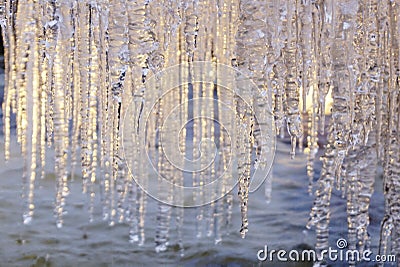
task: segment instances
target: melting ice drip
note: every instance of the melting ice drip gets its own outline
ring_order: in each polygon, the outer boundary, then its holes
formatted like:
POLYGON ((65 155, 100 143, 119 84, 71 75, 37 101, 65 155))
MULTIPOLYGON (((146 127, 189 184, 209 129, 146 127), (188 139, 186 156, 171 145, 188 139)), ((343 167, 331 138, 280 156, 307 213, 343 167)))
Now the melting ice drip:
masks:
MULTIPOLYGON (((23 199, 27 202, 23 222, 30 223, 34 212, 34 188, 36 175, 44 176, 46 146, 53 146, 55 151, 57 186, 55 212, 57 216, 57 226, 61 227, 68 189, 68 174, 80 166, 82 171, 83 191, 89 195, 89 213, 92 218, 96 182, 100 181, 103 198, 103 217, 111 224, 126 221, 131 225, 130 236, 132 242, 144 243, 144 214, 146 210, 146 196, 132 180, 132 176, 146 177, 139 137, 133 130, 127 144, 133 172, 129 172, 122 154, 121 115, 127 107, 126 100, 133 96, 135 115, 131 125, 136 125, 147 95, 158 93, 145 85, 148 76, 159 72, 168 66, 186 62, 189 66, 184 75, 192 75, 191 63, 199 60, 229 64, 249 77, 258 87, 272 95, 276 131, 283 136, 285 125, 292 141, 291 157, 295 156, 297 142, 302 149, 304 137, 308 146, 303 150, 308 156, 307 170, 310 193, 315 186, 315 199, 308 226, 317 228, 317 249, 327 249, 331 191, 336 186, 347 200, 349 247, 363 251, 370 244, 367 229, 369 222, 368 209, 378 164, 383 166, 384 188, 386 213, 382 223, 381 254, 390 249, 400 255, 400 193, 399 115, 400 69, 399 47, 400 37, 400 0, 342 0, 290 0, 148 1, 115 0, 111 1, 0 1, 1 22, 5 51, 6 82, 3 109, 5 144, 5 158, 9 158, 11 113, 16 113, 17 137, 25 163, 23 199), (318 149, 318 135, 325 131, 325 99, 330 92, 333 101, 320 179, 313 185, 313 166, 318 149), (311 104, 307 104, 307 95, 311 95, 311 104)), ((239 188, 242 216, 242 236, 247 232, 247 203, 253 145, 264 146, 257 139, 257 123, 248 108, 233 96, 229 96, 237 114, 226 114, 217 106, 209 104, 206 108, 193 101, 192 114, 185 114, 189 106, 182 106, 183 121, 201 115, 204 110, 211 110, 221 118, 236 120, 229 129, 236 129, 238 160, 239 188)), ((198 237, 205 232, 219 242, 221 225, 230 220, 232 197, 229 193, 225 198, 206 207, 198 208, 198 237), (209 229, 203 229, 201 220, 208 221, 209 229)), ((201 96, 215 97, 211 87, 198 88, 184 85, 180 92, 162 99, 156 106, 158 118, 150 128, 149 136, 156 136, 165 111, 174 103, 191 98, 196 91, 201 96)), ((158 252, 167 249, 172 211, 170 206, 160 203, 156 241, 158 252)), ((193 120, 192 144, 215 135, 216 129, 210 122, 193 120)), ((174 183, 184 183, 178 171, 166 167, 164 160, 161 156, 157 162, 159 171, 175 178, 174 183)), ((183 209, 176 209, 179 243, 182 247, 183 209)), ((209 182, 205 177, 194 175, 192 184, 199 185, 209 182)), ((218 142, 223 148, 233 146, 221 133, 218 142)), ((185 148, 189 134, 183 130, 184 136, 175 145, 185 148)), ((158 145, 150 149, 155 156, 163 152, 158 145)), ((175 197, 180 192, 162 192, 175 197)), ((261 155, 256 164, 262 164, 265 159, 261 155)), ((217 98, 223 98, 221 90, 217 90, 217 98)), ((266 192, 270 192, 271 183, 267 182, 266 192)), ((193 158, 200 151, 193 148, 193 158)), ((229 160, 222 157, 223 166, 229 160)))

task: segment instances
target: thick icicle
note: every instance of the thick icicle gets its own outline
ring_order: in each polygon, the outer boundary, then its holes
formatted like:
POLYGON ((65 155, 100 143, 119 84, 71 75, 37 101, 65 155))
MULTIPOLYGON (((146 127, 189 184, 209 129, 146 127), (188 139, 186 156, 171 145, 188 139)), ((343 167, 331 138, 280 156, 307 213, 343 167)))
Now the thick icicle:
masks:
POLYGON ((316 236, 317 240, 316 245, 317 252, 319 253, 328 247, 329 228, 330 216, 330 201, 332 189, 334 184, 335 166, 335 153, 333 145, 334 139, 334 135, 332 129, 332 125, 329 130, 328 137, 328 143, 325 148, 325 154, 321 157, 322 165, 323 163, 320 177, 316 183, 315 200, 311 212, 309 221, 307 225, 308 229, 312 226, 316 226, 316 236))
POLYGON ((66 87, 70 84, 67 82, 69 69, 64 66, 71 66, 68 62, 70 49, 64 49, 69 47, 72 31, 70 21, 68 2, 63 4, 56 4, 56 16, 60 19, 58 23, 64 22, 63 28, 59 23, 58 28, 58 34, 56 46, 56 54, 54 60, 54 68, 53 72, 54 76, 54 145, 56 153, 56 165, 57 187, 56 205, 55 209, 57 217, 57 227, 61 227, 63 223, 63 218, 65 202, 65 198, 69 193, 68 180, 67 182, 68 172, 67 166, 69 150, 68 149, 69 145, 68 124, 67 112, 65 102, 65 97, 66 87))
MULTIPOLYGON (((45 55, 46 49, 46 43, 41 41, 41 45, 39 42, 39 63, 40 81, 38 86, 40 87, 40 112, 39 141, 40 149, 39 147, 40 159, 41 175, 41 179, 45 179, 46 155, 46 118, 47 96, 47 82, 49 69, 48 68, 47 59, 45 55)), ((43 7, 44 3, 40 3, 40 5, 37 9, 39 23, 43 23, 45 16, 43 11, 43 7)), ((38 38, 44 41, 45 35, 45 31, 44 29, 38 33, 38 38)))
MULTIPOLYGON (((316 248, 319 252, 328 248, 329 227, 330 217, 330 203, 332 188, 334 185, 335 176, 338 179, 343 159, 347 151, 348 139, 350 108, 348 104, 350 100, 349 91, 350 91, 349 78, 346 59, 348 56, 348 48, 349 44, 352 40, 350 30, 354 26, 351 20, 354 15, 354 8, 348 10, 347 5, 354 5, 355 3, 348 1, 345 3, 335 5, 335 14, 334 21, 336 38, 334 39, 332 47, 333 68, 336 74, 333 80, 333 87, 332 96, 333 100, 332 119, 332 124, 329 129, 326 148, 324 155, 321 159, 323 164, 320 176, 316 184, 315 199, 313 207, 311 211, 310 220, 306 227, 316 226, 317 241, 316 248)), ((340 188, 341 184, 340 180, 337 180, 335 185, 340 188)))
MULTIPOLYGON (((148 62, 147 61, 150 54, 156 47, 153 30, 150 26, 152 21, 148 19, 149 13, 149 6, 147 1, 127 1, 128 17, 128 36, 129 40, 128 45, 130 57, 130 66, 132 73, 131 79, 132 85, 131 93, 133 97, 134 109, 133 126, 134 124, 133 145, 135 146, 132 166, 134 166, 132 175, 136 179, 140 179, 142 184, 146 184, 147 180, 146 176, 147 172, 145 168, 143 156, 142 158, 140 154, 144 152, 140 145, 139 126, 139 121, 144 103, 144 95, 146 91, 145 83, 147 74, 149 70, 148 62)), ((146 208, 146 194, 134 183, 130 186, 137 187, 133 189, 136 193, 136 197, 131 197, 130 208, 129 208, 131 215, 137 217, 130 222, 130 242, 137 242, 141 246, 144 242, 144 219, 146 208)), ((147 129, 150 137, 155 137, 155 127, 151 126, 147 129)), ((151 147, 150 153, 155 157, 156 151, 155 147, 151 147)), ((155 145, 151 139, 150 146, 155 145)))
POLYGON ((80 149, 81 157, 82 179, 82 189, 84 193, 86 193, 89 176, 90 160, 90 155, 91 151, 88 150, 88 146, 89 138, 88 134, 89 118, 89 102, 88 100, 90 91, 88 81, 90 77, 89 69, 81 66, 89 66, 90 58, 90 42, 89 38, 91 29, 90 28, 90 6, 82 2, 78 2, 77 7, 77 28, 76 37, 78 41, 76 49, 78 50, 77 58, 79 61, 79 72, 80 78, 79 82, 80 98, 80 114, 82 123, 80 129, 80 149))
POLYGON ((240 231, 242 238, 244 238, 248 230, 248 221, 247 214, 248 204, 248 200, 250 177, 250 167, 251 161, 250 157, 253 144, 253 139, 252 135, 253 127, 253 114, 251 111, 250 107, 247 107, 247 103, 243 103, 240 98, 237 97, 236 100, 237 112, 236 117, 237 140, 238 164, 238 176, 239 182, 238 193, 240 201, 242 224, 240 231))
POLYGON ((349 249, 358 249, 362 254, 364 250, 369 249, 369 236, 367 230, 369 223, 369 205, 371 197, 373 193, 373 189, 376 173, 376 166, 375 132, 371 132, 366 145, 352 151, 351 149, 345 163, 347 184, 347 201, 348 223, 348 244, 349 249))
POLYGON ((334 146, 336 155, 335 166, 336 186, 339 190, 342 186, 341 171, 341 166, 349 147, 350 123, 354 116, 352 88, 354 85, 352 81, 352 69, 351 64, 353 55, 352 51, 353 33, 355 26, 354 18, 356 14, 358 5, 353 1, 348 1, 335 7, 335 13, 339 13, 335 17, 335 38, 332 47, 332 65, 335 75, 333 78, 333 89, 332 93, 333 103, 332 111, 333 129, 335 136, 334 146), (352 8, 348 8, 351 4, 352 8))
MULTIPOLYGON (((158 144, 158 165, 157 167, 159 183, 157 196, 162 202, 158 203, 157 226, 155 240, 155 252, 162 252, 167 250, 169 243, 169 237, 171 213, 172 207, 168 204, 162 203, 165 202, 169 203, 172 197, 171 192, 172 194, 171 185, 163 186, 161 180, 165 179, 172 180, 172 176, 173 172, 172 167, 173 167, 164 153, 163 146, 168 146, 169 144, 162 141, 161 136, 166 134, 163 129, 164 119, 168 113, 172 108, 169 101, 168 102, 170 95, 158 99, 157 104, 157 109, 156 132, 158 132, 158 138, 155 140, 158 144)), ((159 87, 156 92, 161 90, 159 87)))
POLYGON ((356 85, 355 100, 355 118, 354 116, 350 143, 354 146, 346 158, 346 165, 348 200, 349 248, 358 249, 362 252, 366 249, 369 241, 367 230, 369 223, 369 218, 368 209, 371 196, 373 192, 373 186, 375 178, 376 163, 375 132, 370 133, 375 119, 375 101, 379 70, 377 64, 377 27, 376 14, 378 1, 371 1, 366 5, 360 5, 359 18, 363 22, 358 22, 365 28, 366 34, 361 34, 356 40, 355 45, 360 57, 359 64, 361 72, 356 85), (366 54, 369 58, 364 58, 366 54))
MULTIPOLYGON (((320 40, 321 30, 320 28, 321 20, 320 16, 324 14, 317 2, 316 5, 311 5, 310 14, 303 14, 303 16, 310 16, 312 27, 310 39, 313 41, 307 45, 311 47, 306 50, 310 58, 305 61, 310 60, 312 65, 308 67, 307 73, 304 70, 302 75, 307 75, 307 81, 303 81, 303 86, 310 86, 312 89, 312 104, 309 112, 308 113, 308 125, 307 148, 305 151, 307 155, 307 175, 309 179, 309 185, 308 190, 311 195, 314 176, 314 163, 316 155, 318 152, 318 123, 321 118, 325 120, 325 116, 321 116, 321 108, 320 102, 321 100, 320 91, 318 80, 320 70, 317 62, 320 55, 320 40)), ((303 93, 308 93, 307 90, 303 89, 303 93)), ((303 100, 303 108, 306 104, 303 100)), ((306 64, 303 58, 303 65, 306 64)), ((322 111, 324 115, 325 110, 322 111)))
POLYGON ((4 97, 2 106, 3 118, 4 132, 3 130, 4 138, 4 155, 6 162, 9 158, 10 154, 10 147, 11 113, 11 109, 14 87, 13 85, 14 81, 12 74, 14 73, 13 69, 15 65, 15 49, 12 45, 15 41, 15 32, 14 35, 11 31, 15 22, 14 17, 12 10, 14 1, 2 1, 1 6, 0 21, 3 41, 4 51, 4 62, 5 74, 4 97))
MULTIPOLYGON (((219 163, 216 167, 216 177, 218 180, 223 174, 223 187, 221 191, 225 198, 219 200, 215 203, 214 224, 214 238, 215 244, 219 244, 222 240, 222 228, 224 225, 223 219, 230 220, 229 215, 232 196, 230 192, 228 193, 230 189, 229 185, 232 180, 232 173, 228 168, 231 163, 233 154, 232 148, 235 146, 231 143, 235 140, 233 126, 234 128, 234 114, 225 107, 233 107, 233 94, 229 93, 219 86, 221 77, 223 75, 217 67, 217 80, 215 88, 217 105, 215 106, 216 114, 215 120, 218 122, 218 131, 219 136, 214 136, 219 139, 216 142, 218 153, 219 163), (226 129, 232 129, 231 133, 226 129)), ((237 4, 235 1, 229 0, 227 1, 222 1, 217 5, 217 9, 220 14, 217 18, 217 27, 216 31, 217 37, 215 41, 216 45, 215 50, 215 54, 219 63, 227 65, 231 64, 230 60, 233 56, 231 51, 232 41, 234 34, 232 34, 232 16, 236 13, 229 13, 229 8, 234 9, 237 4), (217 55, 223 55, 220 57, 217 55)), ((227 87, 232 89, 233 82, 227 87)))
MULTIPOLYGON (((79 69, 80 67, 78 58, 79 56, 79 52, 77 48, 79 43, 77 31, 78 31, 78 15, 77 2, 73 1, 71 5, 71 12, 72 28, 73 28, 71 44, 72 53, 71 66, 73 82, 72 109, 72 118, 71 141, 71 180, 74 180, 74 177, 77 165, 81 162, 78 161, 78 150, 79 144, 80 128, 82 117, 80 114, 81 108, 80 93, 79 84, 80 86, 79 69)), ((43 129, 45 132, 45 129, 42 125, 43 129)))
MULTIPOLYGON (((112 136, 113 132, 112 129, 113 117, 111 112, 113 103, 112 96, 112 92, 110 82, 110 72, 108 64, 109 58, 107 51, 109 50, 109 33, 108 29, 109 25, 109 9, 106 2, 99 2, 99 6, 101 14, 99 23, 100 31, 100 36, 99 45, 102 52, 100 55, 100 71, 99 78, 101 78, 101 85, 102 89, 99 93, 100 98, 99 105, 100 110, 99 114, 100 142, 100 158, 101 180, 100 178, 102 211, 103 220, 109 220, 111 211, 110 209, 111 197, 110 186, 112 174, 112 136)), ((79 121, 77 121, 77 127, 82 128, 83 126, 83 118, 79 121)), ((80 107, 81 111, 84 107, 80 107)))
POLYGON ((38 139, 38 124, 39 112, 38 107, 40 90, 34 90, 39 85, 38 46, 39 42, 38 37, 38 29, 35 27, 37 22, 34 17, 34 12, 37 7, 32 3, 21 2, 18 7, 21 11, 21 16, 27 16, 23 18, 17 17, 17 28, 19 36, 17 38, 17 53, 21 53, 17 61, 20 75, 18 78, 18 83, 20 87, 18 90, 19 103, 17 116, 20 116, 21 124, 19 132, 22 151, 26 161, 23 177, 24 181, 24 199, 26 203, 23 216, 24 223, 30 223, 34 212, 34 192, 36 175, 38 139))
POLYGON ((286 5, 281 5, 275 1, 271 1, 269 4, 269 14, 267 22, 268 24, 267 29, 271 29, 270 44, 267 45, 270 50, 269 61, 271 65, 267 70, 269 70, 269 77, 271 85, 269 86, 272 90, 273 94, 274 108, 274 119, 276 127, 276 132, 282 138, 284 134, 285 110, 285 83, 286 71, 287 71, 282 54, 286 39, 286 26, 287 14, 286 5))
POLYGON ((334 13, 334 7, 335 1, 331 0, 327 0, 323 1, 317 1, 314 8, 315 14, 319 21, 313 20, 314 26, 319 28, 314 31, 317 49, 315 66, 317 63, 319 81, 318 85, 319 95, 318 111, 319 113, 320 125, 319 130, 321 134, 325 134, 325 124, 326 120, 325 116, 326 104, 326 98, 328 94, 332 89, 332 64, 331 47, 333 43, 335 26, 334 13))
POLYGON ((111 108, 112 120, 112 133, 111 137, 112 155, 112 175, 110 181, 110 213, 109 224, 113 226, 116 213, 115 195, 116 189, 115 187, 121 178, 121 174, 120 173, 124 168, 121 157, 120 128, 122 98, 127 67, 129 60, 127 57, 128 53, 128 49, 127 45, 128 41, 127 33, 128 31, 127 24, 128 20, 125 1, 114 0, 109 2, 109 22, 108 26, 109 34, 108 64, 110 73, 110 86, 112 98, 111 99, 112 104, 111 108))
MULTIPOLYGON (((188 55, 181 52, 185 46, 185 40, 182 35, 183 24, 181 24, 182 8, 180 1, 169 1, 169 5, 165 7, 160 6, 159 14, 167 13, 165 20, 159 23, 158 35, 160 44, 160 48, 163 48, 162 52, 165 57, 165 62, 160 62, 167 66, 174 66, 182 62, 187 62, 188 55)), ((174 101, 179 107, 179 109, 173 109, 171 116, 174 122, 172 126, 173 130, 171 135, 172 139, 171 147, 176 151, 173 157, 173 162, 179 166, 183 166, 184 159, 189 151, 185 150, 187 139, 187 129, 183 126, 187 123, 187 119, 188 104, 187 100, 188 96, 188 84, 184 83, 180 85, 179 90, 173 90, 172 93, 174 101)), ((184 183, 185 173, 177 170, 175 165, 175 174, 173 180, 174 187, 173 196, 173 202, 178 206, 174 210, 176 229, 176 240, 180 256, 183 257, 185 253, 183 232, 184 230, 184 216, 185 214, 183 206, 185 202, 183 189, 184 183)), ((188 70, 185 63, 179 70, 179 79, 182 81, 187 78, 188 70)), ((167 87, 173 87, 172 84, 167 87)))
POLYGON ((290 151, 291 158, 294 158, 295 154, 296 145, 298 138, 302 136, 302 128, 300 116, 299 105, 300 90, 298 78, 298 68, 297 64, 298 56, 297 44, 298 42, 297 13, 297 0, 293 2, 289 0, 286 2, 287 10, 287 17, 286 21, 287 33, 287 38, 283 54, 287 70, 285 88, 286 100, 286 118, 288 131, 291 137, 291 153, 290 151))
MULTIPOLYGON (((254 124, 261 123, 260 127, 267 122, 263 116, 268 112, 264 97, 267 95, 267 79, 265 71, 267 63, 267 51, 265 51, 265 44, 268 37, 266 30, 266 21, 262 18, 268 7, 263 1, 240 1, 240 20, 236 37, 237 47, 237 59, 238 69, 255 83, 256 88, 252 95, 246 95, 250 92, 243 92, 239 89, 238 97, 236 95, 236 132, 238 160, 239 197, 241 205, 242 225, 240 232, 243 238, 248 230, 247 210, 251 163, 251 155, 253 147, 253 142, 254 124), (250 102, 245 103, 239 99, 239 96, 250 102), (261 119, 260 121, 255 121, 255 116, 261 119), (253 97, 255 101, 253 109, 253 97), (259 112, 260 109, 264 111, 259 112)), ((269 138, 266 136, 261 136, 259 130, 255 136, 258 145, 262 148, 267 144, 262 138, 269 138)), ((266 159, 265 155, 261 155, 257 162, 262 166, 266 163, 266 159)), ((266 152, 263 148, 260 153, 266 152)))

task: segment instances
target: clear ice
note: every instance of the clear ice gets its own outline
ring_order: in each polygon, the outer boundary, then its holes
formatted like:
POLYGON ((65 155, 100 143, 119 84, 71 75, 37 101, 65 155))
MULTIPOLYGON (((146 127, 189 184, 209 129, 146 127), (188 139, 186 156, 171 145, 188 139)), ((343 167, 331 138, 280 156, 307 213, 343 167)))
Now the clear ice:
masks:
MULTIPOLYGON (((400 137, 399 133, 400 75, 400 0, 342 0, 211 0, 152 0, 96 0, 86 1, 2 0, 0 4, 0 21, 3 37, 6 81, 2 106, 6 160, 10 159, 11 122, 15 113, 17 138, 25 164, 23 176, 24 223, 31 223, 35 209, 35 180, 46 175, 45 171, 48 147, 55 150, 56 191, 54 211, 57 227, 62 227, 69 190, 69 176, 73 179, 81 169, 82 190, 86 195, 90 222, 94 219, 94 200, 97 193, 101 195, 103 219, 111 225, 127 222, 130 226, 129 239, 131 243, 144 244, 147 196, 135 181, 148 184, 148 163, 142 155, 148 152, 154 160, 159 177, 181 187, 189 176, 194 187, 210 183, 215 175, 226 173, 222 186, 226 196, 206 206, 196 207, 196 236, 213 236, 217 245, 223 237, 223 229, 230 226, 234 198, 228 185, 231 178, 237 176, 242 225, 239 232, 243 238, 250 227, 247 213, 252 169, 266 166, 268 159, 264 148, 268 143, 260 133, 267 122, 267 104, 259 94, 268 95, 271 100, 275 131, 280 137, 289 136, 291 141, 291 158, 295 156, 297 146, 307 154, 308 189, 315 197, 307 227, 315 227, 317 239, 316 248, 320 251, 328 248, 332 190, 340 190, 346 201, 349 248, 365 251, 370 243, 368 232, 369 219, 368 210, 378 166, 383 166, 385 213, 382 223, 380 250, 400 255, 400 137), (158 87, 149 87, 146 83, 151 76, 160 81, 164 69, 182 63, 179 75, 191 78, 198 74, 193 64, 199 61, 213 62, 215 81, 221 80, 217 63, 231 66, 253 82, 256 90, 245 96, 251 100, 245 103, 239 94, 226 94, 217 84, 191 82, 179 86, 179 91, 162 96, 158 87), (150 97, 160 97, 155 106, 156 118, 148 123, 145 148, 139 134, 143 109, 150 97), (322 169, 317 180, 314 165, 323 135, 327 140, 321 157, 322 169), (186 158, 191 158, 202 171, 184 173, 175 164, 184 164, 186 158), (215 145, 218 160, 210 164, 203 152, 212 150, 215 145), (229 151, 237 160, 237 173, 231 170, 229 151), (123 119, 132 126, 124 136, 121 130, 123 119), (210 117, 224 122, 228 135, 210 117), (171 163, 164 153, 170 147, 171 157, 179 160, 171 163), (167 144, 161 141, 167 135, 177 137, 167 144), (129 105, 133 106, 132 116, 124 117, 129 105), (231 111, 224 112, 225 105, 230 105, 231 111), (168 117, 177 106, 179 112, 168 117), (171 125, 164 125, 165 120, 172 120, 171 125), (100 192, 96 192, 96 184, 100 184, 100 192), (258 159, 252 161, 253 152, 258 159)), ((155 237, 156 251, 160 252, 168 249, 174 224, 180 253, 184 254, 184 209, 160 202, 155 237)), ((159 187, 158 198, 167 202, 183 203, 184 194, 180 187, 159 187)), ((215 199, 217 192, 196 192, 193 202, 215 199)), ((264 188, 268 203, 271 196, 271 175, 264 188)), ((241 82, 242 76, 230 81, 233 88, 241 82)))

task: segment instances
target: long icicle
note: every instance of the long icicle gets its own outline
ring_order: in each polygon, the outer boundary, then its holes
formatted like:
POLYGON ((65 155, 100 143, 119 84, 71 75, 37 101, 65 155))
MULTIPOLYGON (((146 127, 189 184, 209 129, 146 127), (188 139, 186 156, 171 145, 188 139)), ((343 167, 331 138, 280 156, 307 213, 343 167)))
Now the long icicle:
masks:
POLYGON ((67 168, 68 156, 69 137, 68 134, 68 123, 65 102, 65 91, 69 83, 66 81, 69 75, 65 75, 69 70, 64 67, 65 65, 72 66, 67 64, 69 56, 63 53, 69 53, 69 49, 63 49, 70 44, 71 33, 72 33, 68 14, 69 10, 68 6, 65 2, 66 6, 62 4, 56 4, 56 12, 65 23, 64 28, 57 24, 58 30, 58 34, 56 46, 56 52, 54 60, 54 113, 54 143, 56 154, 56 162, 57 190, 55 211, 57 218, 57 227, 62 227, 65 202, 65 198, 69 193, 68 180, 67 182, 68 172, 67 168))
POLYGON ((286 2, 287 8, 287 39, 284 50, 284 59, 286 63, 287 70, 285 87, 286 101, 286 118, 288 131, 291 137, 291 153, 290 151, 291 158, 295 158, 295 151, 298 138, 302 136, 302 128, 300 116, 299 105, 300 90, 297 77, 298 77, 297 59, 298 57, 297 45, 298 41, 297 12, 298 0, 296 0, 293 4, 291 0, 286 2))

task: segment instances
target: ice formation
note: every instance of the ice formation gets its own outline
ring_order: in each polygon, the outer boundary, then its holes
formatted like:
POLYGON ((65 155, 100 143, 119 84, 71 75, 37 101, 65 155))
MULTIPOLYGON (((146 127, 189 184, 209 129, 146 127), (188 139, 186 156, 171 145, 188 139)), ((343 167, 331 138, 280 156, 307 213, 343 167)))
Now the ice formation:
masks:
MULTIPOLYGON (((34 214, 35 178, 44 177, 48 146, 55 150, 55 171, 57 182, 55 209, 57 227, 61 227, 69 191, 68 176, 78 169, 82 171, 82 191, 88 195, 89 220, 93 220, 93 209, 96 185, 100 184, 104 219, 111 225, 124 222, 130 223, 130 242, 143 244, 146 206, 146 195, 135 181, 148 182, 145 152, 150 154, 161 179, 165 178, 177 185, 183 185, 188 174, 194 187, 209 183, 219 173, 238 177, 238 190, 242 219, 241 236, 245 236, 248 229, 247 209, 252 168, 265 165, 267 160, 264 149, 267 143, 260 134, 268 109, 264 97, 270 96, 275 127, 278 136, 288 132, 292 145, 290 155, 294 158, 297 144, 308 156, 307 171, 310 193, 315 189, 315 200, 307 227, 315 227, 317 238, 316 249, 321 250, 328 248, 331 194, 333 189, 341 190, 347 202, 349 248, 364 250, 369 246, 368 224, 369 220, 368 210, 378 164, 383 166, 385 205, 380 248, 383 253, 391 250, 400 256, 400 156, 399 152, 400 32, 400 0, 278 0, 215 0, 211 1, 191 0, 113 0, 109 1, 3 0, 0 4, 0 18, 4 47, 6 81, 3 106, 5 158, 10 158, 11 119, 14 113, 17 124, 16 134, 25 162, 23 180, 24 222, 29 224, 34 214), (161 72, 170 66, 185 64, 178 74, 193 79, 197 61, 213 62, 215 79, 219 80, 217 63, 231 66, 251 80, 256 88, 246 104, 239 94, 226 93, 217 83, 185 83, 169 94, 160 95, 161 72), (144 148, 139 131, 143 109, 151 97, 160 98, 153 107, 155 116, 147 122, 147 140, 144 148), (328 138, 321 158, 323 166, 318 180, 314 182, 314 164, 318 150, 318 140, 324 133, 328 138), (122 135, 123 115, 129 105, 133 106, 132 116, 128 116, 129 131, 122 135), (185 173, 180 168, 187 157, 191 159, 191 168, 202 170, 185 173), (219 149, 216 153, 218 160, 210 163, 205 152, 213 150, 214 145, 219 149), (229 170, 232 153, 226 153, 232 150, 237 160, 237 172, 229 170), (328 96, 333 101, 330 116, 325 116, 328 96), (180 136, 167 144, 162 142, 164 135, 180 136), (156 85, 150 88, 147 83, 149 77, 155 77, 156 85), (169 147, 176 161, 172 162, 165 154, 169 147), (252 159, 253 151, 258 155, 254 166, 252 159), (216 124, 214 120, 226 122, 222 127, 216 124), (233 108, 226 112, 224 104, 233 108)), ((159 209, 155 241, 157 252, 168 249, 171 219, 176 218, 179 245, 183 254, 183 209, 174 208, 164 202, 183 202, 183 192, 172 186, 159 188, 159 209)), ((229 223, 232 210, 232 195, 226 187, 224 197, 206 206, 197 207, 197 236, 214 236, 216 244, 222 239, 221 228, 229 223)), ((218 197, 213 190, 196 194, 194 202, 218 197)), ((267 180, 266 195, 270 198, 271 180, 267 180)), ((240 84, 241 80, 231 80, 232 88, 240 84)))

